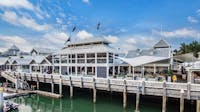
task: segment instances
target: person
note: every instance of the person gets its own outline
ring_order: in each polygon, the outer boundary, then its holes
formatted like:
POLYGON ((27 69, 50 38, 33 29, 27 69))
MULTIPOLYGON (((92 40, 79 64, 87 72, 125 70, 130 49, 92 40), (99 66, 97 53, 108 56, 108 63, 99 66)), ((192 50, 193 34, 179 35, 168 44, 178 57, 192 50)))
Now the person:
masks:
POLYGON ((173 82, 177 82, 177 77, 178 76, 174 75, 172 77, 173 82))

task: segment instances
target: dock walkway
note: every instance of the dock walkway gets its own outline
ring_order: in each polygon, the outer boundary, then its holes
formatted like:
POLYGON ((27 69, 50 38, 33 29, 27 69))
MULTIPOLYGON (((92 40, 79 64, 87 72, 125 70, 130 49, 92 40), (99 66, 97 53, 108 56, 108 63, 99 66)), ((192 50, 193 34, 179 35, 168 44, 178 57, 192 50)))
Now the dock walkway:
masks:
MULTIPOLYGON (((93 101, 95 104, 96 100, 96 94, 97 90, 101 90, 117 92, 122 92, 123 94, 123 101, 124 107, 126 107, 127 93, 135 93, 139 100, 139 94, 143 95, 162 96, 163 98, 163 106, 167 105, 166 104, 166 97, 180 98, 182 102, 183 101, 185 101, 182 99, 195 100, 199 101, 200 99, 200 84, 182 83, 165 82, 147 81, 136 80, 116 79, 97 78, 89 77, 72 76, 60 75, 42 74, 30 73, 26 73, 6 72, 1 72, 1 76, 5 77, 19 76, 17 77, 22 78, 28 81, 33 81, 37 82, 38 85, 40 83, 39 82, 52 84, 52 91, 54 91, 54 84, 58 84, 59 86, 59 92, 61 96, 62 94, 62 85, 65 85, 70 86, 70 95, 72 98, 73 94, 73 87, 76 87, 93 89, 93 101)), ((197 104, 200 105, 200 102, 197 104)))

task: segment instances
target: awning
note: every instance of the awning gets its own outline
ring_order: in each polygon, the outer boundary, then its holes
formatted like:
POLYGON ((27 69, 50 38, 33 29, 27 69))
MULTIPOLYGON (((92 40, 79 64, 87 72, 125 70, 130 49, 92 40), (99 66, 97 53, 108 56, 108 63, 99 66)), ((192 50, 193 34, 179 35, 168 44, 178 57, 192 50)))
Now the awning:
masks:
POLYGON ((175 56, 174 55, 174 59, 176 59, 180 60, 184 62, 193 62, 199 60, 197 58, 193 56, 193 53, 185 53, 187 54, 183 54, 175 56))
POLYGON ((120 59, 125 62, 126 62, 132 66, 135 66, 133 67, 138 66, 151 63, 160 61, 165 60, 170 58, 168 57, 164 57, 150 56, 138 56, 140 57, 131 58, 127 58, 117 57, 120 59))

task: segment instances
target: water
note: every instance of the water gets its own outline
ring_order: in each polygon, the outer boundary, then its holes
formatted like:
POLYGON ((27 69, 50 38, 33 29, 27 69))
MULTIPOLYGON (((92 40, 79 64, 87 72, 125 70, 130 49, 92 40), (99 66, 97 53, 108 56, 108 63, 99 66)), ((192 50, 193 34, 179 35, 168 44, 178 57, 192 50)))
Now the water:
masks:
MULTIPOLYGON (((68 96, 68 91, 67 91, 62 92, 67 94, 61 99, 56 99, 37 95, 33 95, 21 97, 13 99, 12 100, 17 103, 21 104, 20 109, 19 107, 19 112, 134 112, 135 108, 135 96, 131 94, 132 95, 128 95, 128 99, 127 106, 126 110, 123 109, 122 100, 122 93, 112 93, 112 94, 108 92, 98 92, 97 97, 97 103, 95 104, 92 103, 92 91, 90 90, 75 90, 74 94, 75 93, 73 98, 71 100, 68 96)), ((141 97, 140 108, 140 112, 161 112, 162 102, 162 101, 161 97, 141 97)), ((173 100, 169 99, 170 100, 167 105, 167 108, 168 112, 179 112, 179 104, 178 99, 173 100)), ((195 112, 195 104, 191 105, 191 104, 186 102, 185 105, 185 112, 195 112)))

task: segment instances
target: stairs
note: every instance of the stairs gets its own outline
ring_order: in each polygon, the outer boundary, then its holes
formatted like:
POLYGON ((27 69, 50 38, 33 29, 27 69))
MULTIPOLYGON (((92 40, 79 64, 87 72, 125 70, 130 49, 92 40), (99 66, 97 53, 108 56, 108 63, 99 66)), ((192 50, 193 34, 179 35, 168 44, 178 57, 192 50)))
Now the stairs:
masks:
POLYGON ((0 75, 11 82, 16 84, 17 82, 17 87, 23 89, 27 89, 25 90, 30 89, 30 87, 28 83, 27 82, 27 81, 19 79, 17 81, 17 78, 15 76, 11 75, 8 73, 4 72, 0 72, 0 75))

